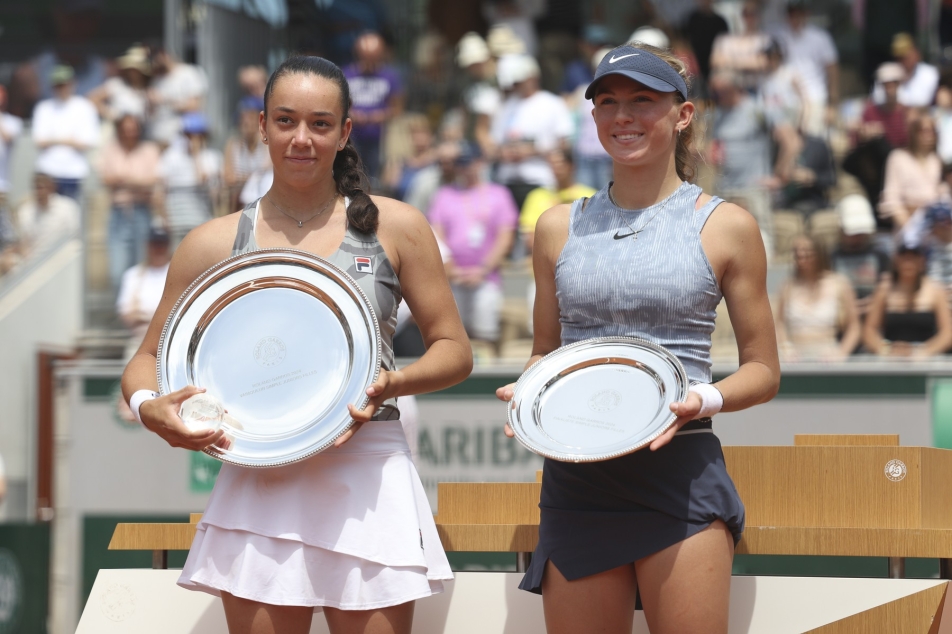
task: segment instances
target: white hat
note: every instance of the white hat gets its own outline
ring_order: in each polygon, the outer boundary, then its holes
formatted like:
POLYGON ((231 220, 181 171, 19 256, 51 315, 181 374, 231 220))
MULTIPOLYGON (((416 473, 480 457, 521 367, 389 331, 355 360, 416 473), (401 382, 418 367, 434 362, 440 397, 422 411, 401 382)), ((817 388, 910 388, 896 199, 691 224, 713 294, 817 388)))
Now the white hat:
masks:
POLYGON ((513 54, 502 56, 499 60, 497 70, 497 80, 500 87, 507 90, 517 83, 524 81, 529 78, 539 76, 540 72, 540 68, 535 58, 527 54, 513 54))
POLYGON ((525 43, 508 24, 501 23, 492 27, 487 36, 486 42, 493 56, 498 57, 511 54, 521 54, 526 53, 527 49, 525 43))
POLYGON ((873 209, 866 196, 858 194, 850 194, 840 200, 836 207, 843 233, 847 235, 872 234, 876 229, 876 223, 873 213, 873 209))
POLYGON ((658 48, 667 49, 670 45, 670 41, 667 35, 659 29, 649 26, 639 27, 630 37, 628 41, 638 41, 658 48))
POLYGON ((880 65, 876 71, 876 80, 880 83, 897 82, 901 82, 905 79, 906 73, 903 66, 896 62, 887 62, 880 65))
POLYGON ((464 68, 471 65, 488 61, 491 57, 489 48, 485 40, 477 32, 468 32, 459 41, 457 49, 457 62, 459 66, 464 68))

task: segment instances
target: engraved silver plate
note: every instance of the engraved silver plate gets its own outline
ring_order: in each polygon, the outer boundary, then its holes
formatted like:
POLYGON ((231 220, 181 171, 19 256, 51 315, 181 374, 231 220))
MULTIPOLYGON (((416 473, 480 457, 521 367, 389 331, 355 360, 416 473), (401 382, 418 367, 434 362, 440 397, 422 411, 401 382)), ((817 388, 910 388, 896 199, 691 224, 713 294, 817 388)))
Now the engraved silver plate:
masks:
POLYGON ((542 358, 525 371, 517 382, 508 411, 508 419, 517 439, 529 450, 551 459, 568 462, 590 462, 611 459, 640 449, 664 433, 677 417, 670 410, 670 404, 685 399, 689 385, 683 366, 673 354, 661 346, 633 337, 606 337, 581 341, 558 349, 542 358))
POLYGON ((157 372, 160 394, 167 394, 191 384, 205 389, 228 409, 223 424, 225 441, 204 451, 225 462, 252 467, 269 467, 295 462, 324 450, 353 425, 346 405, 364 407, 368 401, 366 390, 376 379, 380 371, 381 347, 379 326, 370 303, 360 288, 343 270, 308 252, 285 249, 265 249, 227 259, 205 272, 183 293, 167 319, 158 347, 157 372))

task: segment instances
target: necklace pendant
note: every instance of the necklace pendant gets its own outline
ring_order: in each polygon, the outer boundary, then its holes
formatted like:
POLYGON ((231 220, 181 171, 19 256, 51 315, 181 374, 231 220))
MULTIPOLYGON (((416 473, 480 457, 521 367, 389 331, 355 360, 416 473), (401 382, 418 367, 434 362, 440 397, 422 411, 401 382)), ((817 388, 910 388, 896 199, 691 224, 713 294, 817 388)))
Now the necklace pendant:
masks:
POLYGON ((303 221, 300 221, 299 219, 298 224, 299 228, 302 228, 303 226, 303 221))

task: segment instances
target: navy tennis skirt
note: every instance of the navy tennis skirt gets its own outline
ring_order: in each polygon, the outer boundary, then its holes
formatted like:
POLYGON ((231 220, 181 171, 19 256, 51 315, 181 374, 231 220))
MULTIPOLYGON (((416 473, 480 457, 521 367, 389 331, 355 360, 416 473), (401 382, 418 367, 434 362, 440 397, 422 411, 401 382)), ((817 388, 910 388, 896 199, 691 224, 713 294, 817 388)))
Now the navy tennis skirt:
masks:
POLYGON ((646 448, 612 460, 589 463, 566 463, 547 459, 544 464, 540 506, 541 518, 538 545, 519 588, 540 594, 546 562, 551 560, 566 579, 574 580, 634 562, 693 536, 718 519, 722 520, 733 534, 735 545, 740 539, 744 524, 744 506, 727 472, 719 439, 712 432, 710 418, 687 423, 669 444, 656 451, 646 448))

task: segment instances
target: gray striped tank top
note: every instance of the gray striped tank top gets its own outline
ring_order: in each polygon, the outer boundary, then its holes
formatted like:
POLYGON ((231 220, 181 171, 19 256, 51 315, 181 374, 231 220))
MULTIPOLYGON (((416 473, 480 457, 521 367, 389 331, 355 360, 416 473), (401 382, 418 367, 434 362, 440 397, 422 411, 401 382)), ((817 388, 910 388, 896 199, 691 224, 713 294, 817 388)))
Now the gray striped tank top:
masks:
MULTIPOLYGON (((382 367, 387 370, 395 369, 392 342, 397 320, 397 311, 402 298, 400 282, 382 246, 374 234, 363 234, 348 225, 342 244, 327 260, 342 269, 353 278, 369 299, 379 323, 381 338, 381 357, 382 367)), ((255 238, 255 232, 260 200, 249 205, 242 211, 232 252, 233 256, 254 251, 259 248, 255 238)), ((397 418, 396 399, 389 399, 375 415, 375 419, 385 420, 397 418)), ((349 199, 345 199, 345 206, 349 205, 349 199)))
POLYGON ((722 200, 716 197, 699 209, 694 209, 702 188, 684 182, 667 200, 641 210, 621 210, 609 200, 607 187, 596 193, 583 208, 583 198, 571 206, 568 240, 556 264, 556 287, 563 345, 590 338, 609 336, 636 336, 663 346, 679 358, 692 382, 711 382, 711 337, 715 324, 716 308, 723 297, 714 273, 701 245, 700 232, 711 213, 722 200), (635 239, 632 230, 641 230, 635 239))

